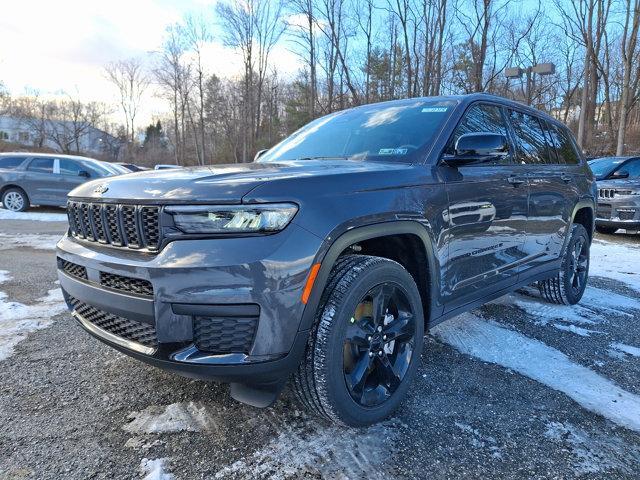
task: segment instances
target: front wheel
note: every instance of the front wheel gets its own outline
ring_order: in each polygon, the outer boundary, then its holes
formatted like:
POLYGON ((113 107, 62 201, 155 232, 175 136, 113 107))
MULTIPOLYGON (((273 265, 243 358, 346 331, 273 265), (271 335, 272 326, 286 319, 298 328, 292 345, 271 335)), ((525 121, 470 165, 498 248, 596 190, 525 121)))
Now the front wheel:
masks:
POLYGON ((294 376, 294 389, 303 403, 312 411, 337 423, 353 426, 364 426, 383 420, 396 409, 404 397, 419 364, 424 334, 424 320, 420 295, 412 276, 398 263, 384 258, 349 254, 338 261, 332 272, 316 316, 316 323, 310 337, 305 358, 294 376))
POLYGON ((542 295, 551 303, 573 305, 579 302, 582 297, 587 284, 590 258, 590 242, 586 229, 581 224, 573 224, 571 228, 571 236, 562 259, 561 267, 557 275, 549 279, 537 283, 542 295))

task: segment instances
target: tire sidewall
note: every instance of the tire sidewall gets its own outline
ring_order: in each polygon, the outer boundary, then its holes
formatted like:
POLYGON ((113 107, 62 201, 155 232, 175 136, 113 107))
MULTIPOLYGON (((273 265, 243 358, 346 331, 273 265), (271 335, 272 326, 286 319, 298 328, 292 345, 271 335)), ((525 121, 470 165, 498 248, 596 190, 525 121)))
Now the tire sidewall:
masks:
POLYGON ((411 275, 401 265, 388 261, 373 266, 360 273, 351 284, 349 289, 345 294, 340 305, 337 306, 331 331, 326 342, 326 364, 327 394, 339 417, 351 425, 366 425, 380 420, 391 414, 397 407, 404 397, 420 363, 424 332, 424 319, 420 295, 411 275), (375 286, 387 282, 395 284, 404 292, 413 309, 416 320, 416 330, 414 350, 410 365, 400 385, 392 397, 377 407, 364 407, 356 403, 351 396, 345 382, 343 370, 343 344, 349 321, 361 299, 375 286))
POLYGON ((29 206, 29 201, 27 196, 25 192, 17 188, 10 188, 4 192, 2 196, 2 202, 3 208, 9 211, 22 212, 27 210, 29 206), (23 200, 23 207, 19 210, 10 210, 6 204, 5 200, 8 194, 13 192, 17 193, 22 196, 23 200))
POLYGON ((589 238, 586 230, 581 224, 574 224, 572 228, 572 234, 567 247, 563 261, 562 268, 562 275, 561 279, 566 297, 570 304, 575 304, 579 302, 586 288, 588 282, 590 263, 590 247, 589 238), (571 253, 576 242, 579 238, 583 238, 587 249, 587 270, 584 284, 579 292, 575 292, 570 282, 570 278, 571 274, 570 269, 571 260, 570 262, 571 253))

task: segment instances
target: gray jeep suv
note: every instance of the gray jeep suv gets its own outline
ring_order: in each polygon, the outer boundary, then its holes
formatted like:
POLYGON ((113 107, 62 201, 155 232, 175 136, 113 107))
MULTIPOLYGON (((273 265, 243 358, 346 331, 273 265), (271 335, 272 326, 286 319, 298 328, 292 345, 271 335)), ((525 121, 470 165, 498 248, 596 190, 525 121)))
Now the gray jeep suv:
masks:
POLYGON ((261 408, 275 401, 288 379, 304 404, 319 415, 347 425, 366 425, 386 417, 398 406, 418 368, 426 328, 535 281, 548 301, 572 305, 581 299, 587 280, 596 196, 594 178, 568 130, 552 118, 517 103, 483 93, 466 96, 409 99, 356 107, 317 119, 267 151, 253 163, 135 173, 112 180, 87 183, 71 192, 68 205, 69 230, 57 246, 60 285, 72 314, 87 331, 114 348, 150 364, 188 376, 231 383, 232 397, 261 408))

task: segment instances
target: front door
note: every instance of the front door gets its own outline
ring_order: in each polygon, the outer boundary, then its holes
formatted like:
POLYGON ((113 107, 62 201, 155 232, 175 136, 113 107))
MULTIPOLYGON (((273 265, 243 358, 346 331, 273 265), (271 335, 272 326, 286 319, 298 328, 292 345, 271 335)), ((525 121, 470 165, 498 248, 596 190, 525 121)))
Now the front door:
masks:
MULTIPOLYGON (((493 161, 461 166, 456 168, 443 166, 445 182, 449 205, 444 215, 447 224, 448 260, 445 266, 443 292, 448 310, 464 305, 486 293, 508 287, 515 283, 522 260, 525 256, 524 248, 528 203, 528 187, 526 179, 518 165, 514 164, 512 151, 510 155, 493 161)), ((468 109, 449 142, 447 152, 452 154, 456 139, 463 134, 484 132, 499 133, 508 137, 507 123, 502 107, 484 103, 473 105, 468 109)))

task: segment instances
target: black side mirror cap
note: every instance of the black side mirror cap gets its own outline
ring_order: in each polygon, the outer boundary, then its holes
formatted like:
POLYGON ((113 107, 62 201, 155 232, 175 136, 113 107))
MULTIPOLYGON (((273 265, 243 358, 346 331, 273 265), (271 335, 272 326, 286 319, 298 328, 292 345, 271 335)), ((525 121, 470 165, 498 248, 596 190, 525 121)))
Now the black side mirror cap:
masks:
POLYGON ((457 140, 455 146, 455 154, 443 157, 443 161, 451 166, 458 166, 473 163, 480 163, 494 160, 497 158, 509 156, 509 145, 506 136, 501 134, 485 132, 479 133, 470 133, 461 135, 457 140))
POLYGON ((253 161, 255 162, 256 161, 268 151, 268 149, 262 149, 258 151, 257 152, 254 157, 253 161))
POLYGON ((625 170, 621 170, 621 171, 614 172, 611 176, 611 178, 620 179, 624 179, 629 178, 629 172, 625 170))

